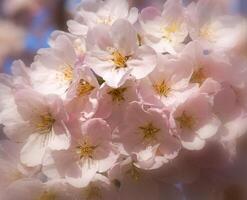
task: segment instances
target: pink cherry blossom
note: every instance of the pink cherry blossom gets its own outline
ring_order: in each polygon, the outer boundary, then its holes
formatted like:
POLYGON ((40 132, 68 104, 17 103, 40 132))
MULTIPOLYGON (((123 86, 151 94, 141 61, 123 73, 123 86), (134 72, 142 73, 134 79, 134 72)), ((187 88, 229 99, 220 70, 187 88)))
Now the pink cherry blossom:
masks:
POLYGON ((128 107, 126 113, 125 120, 119 133, 120 135, 119 141, 123 144, 123 146, 127 153, 136 155, 136 161, 135 165, 141 168, 145 169, 158 168, 169 160, 176 157, 180 149, 180 143, 176 138, 171 135, 167 116, 160 110, 152 108, 145 108, 145 105, 136 102, 132 102, 128 107))
POLYGON ((35 62, 31 66, 31 80, 33 88, 39 92, 43 94, 56 94, 62 97, 66 96, 66 92, 70 85, 73 80, 74 74, 73 70, 76 66, 77 62, 77 55, 74 47, 72 41, 67 37, 61 34, 56 40, 53 48, 43 49, 39 50, 38 54, 35 59, 35 62))
POLYGON ((182 145, 187 149, 192 150, 199 150, 203 148, 205 144, 205 140, 211 137, 216 134, 219 128, 220 124, 219 120, 212 111, 212 107, 211 107, 209 99, 207 95, 198 93, 195 93, 184 102, 179 105, 173 113, 172 115, 176 125, 176 131, 179 136, 181 140, 182 145))
POLYGON ((15 101, 17 105, 18 116, 12 116, 12 120, 14 123, 9 127, 7 123, 6 128, 6 133, 8 137, 16 141, 25 143, 21 151, 21 161, 28 166, 34 166, 42 164, 42 160, 45 153, 48 147, 54 149, 65 149, 69 147, 70 143, 70 136, 68 131, 65 125, 66 121, 66 114, 64 110, 62 101, 57 96, 51 95, 47 96, 43 96, 36 92, 31 90, 23 89, 16 92, 15 97, 15 101))
POLYGON ((136 8, 129 8, 128 1, 126 0, 105 0, 107 1, 98 0, 88 1, 88 0, 82 2, 78 9, 78 12, 75 18, 75 20, 69 20, 68 23, 69 31, 74 34, 77 35, 81 36, 82 35, 86 35, 88 31, 88 29, 92 28, 98 24, 112 25, 117 19, 125 19, 129 21, 129 22, 133 24, 137 21, 138 17, 138 9, 136 8))
POLYGON ((150 7, 143 9, 140 15, 140 23, 142 28, 146 34, 145 41, 158 52, 162 53, 167 52, 174 54, 181 48, 184 41, 188 33, 184 9, 180 0, 168 0, 164 5, 164 7, 162 11, 154 7, 150 7))
POLYGON ((100 25, 89 31, 87 38, 87 43, 89 51, 85 59, 85 63, 92 68, 95 73, 103 78, 110 87, 116 88, 122 86, 129 77, 132 76, 137 79, 143 78, 149 74, 155 68, 156 62, 156 55, 155 51, 151 48, 147 46, 138 47, 137 40, 137 35, 136 31, 132 25, 128 21, 124 20, 118 20, 110 27, 104 25, 100 25))
POLYGON ((186 46, 181 53, 181 57, 189 62, 189 67, 191 68, 192 72, 190 76, 189 82, 191 86, 195 86, 197 88, 201 90, 201 92, 206 93, 210 95, 214 95, 220 90, 221 86, 220 84, 226 80, 228 80, 231 75, 232 71, 233 71, 230 63, 224 54, 219 54, 218 52, 214 52, 208 51, 206 47, 202 43, 197 41, 193 41, 186 46))
POLYGON ((101 87, 99 93, 99 107, 95 115, 95 116, 100 117, 104 119, 107 119, 108 123, 110 124, 112 128, 116 127, 117 128, 124 118, 124 114, 127 106, 133 101, 138 101, 138 98, 139 100, 137 89, 138 91, 138 85, 137 81, 129 79, 122 86, 118 88, 112 88, 108 86, 104 83, 101 87))
POLYGON ((220 50, 229 49, 233 48, 236 44, 239 37, 243 29, 243 23, 242 19, 236 16, 227 15, 220 10, 219 4, 214 1, 210 0, 201 0, 197 2, 199 3, 189 5, 187 10, 190 37, 194 40, 199 40, 212 49, 213 48, 220 50))
POLYGON ((154 71, 145 79, 141 80, 139 87, 139 91, 140 95, 145 103, 149 103, 158 106, 163 107, 164 105, 169 107, 170 106, 175 106, 177 101, 179 101, 186 96, 187 91, 191 90, 186 90, 189 84, 190 77, 192 73, 192 69, 190 67, 190 62, 186 59, 181 57, 181 58, 172 57, 164 55, 160 55, 158 58, 158 64, 154 71))
POLYGON ((82 67, 84 68, 77 68, 75 71, 74 79, 71 84, 67 92, 66 103, 66 109, 70 115, 70 118, 74 119, 81 118, 82 120, 93 116, 97 110, 98 108, 98 96, 99 84, 95 76, 92 71, 88 68, 86 67, 82 67))
MULTIPOLYGON (((71 145, 68 150, 56 151, 52 152, 52 156, 54 160, 54 166, 57 170, 59 175, 66 178, 67 182, 73 186, 78 188, 82 188, 88 186, 95 176, 97 172, 101 173, 105 172, 114 165, 118 156, 117 155, 114 147, 111 142, 111 130, 108 124, 104 120, 95 118, 96 119, 91 119, 82 124, 81 128, 78 132, 74 134, 71 145)), ((48 165, 47 167, 49 171, 50 170, 48 165)))

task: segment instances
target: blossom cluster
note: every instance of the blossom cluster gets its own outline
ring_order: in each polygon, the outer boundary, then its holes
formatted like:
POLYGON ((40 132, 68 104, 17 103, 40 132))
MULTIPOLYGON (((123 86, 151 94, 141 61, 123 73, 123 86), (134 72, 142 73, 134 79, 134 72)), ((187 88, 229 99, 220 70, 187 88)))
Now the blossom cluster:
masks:
POLYGON ((246 20, 238 16, 229 15, 222 7, 222 1, 202 0, 185 6, 180 0, 169 0, 159 7, 147 7, 140 11, 129 6, 127 0, 89 0, 81 3, 73 20, 68 21, 68 32, 54 31, 49 42, 50 48, 40 50, 29 68, 21 61, 13 62, 12 75, 0 74, 0 123, 4 125, 3 130, 8 139, 0 141, 0 200, 118 200, 164 200, 182 200, 184 196, 191 200, 219 200, 229 199, 229 195, 241 195, 239 180, 216 178, 222 174, 230 174, 232 164, 237 158, 239 138, 243 141, 247 128, 247 91, 246 20))

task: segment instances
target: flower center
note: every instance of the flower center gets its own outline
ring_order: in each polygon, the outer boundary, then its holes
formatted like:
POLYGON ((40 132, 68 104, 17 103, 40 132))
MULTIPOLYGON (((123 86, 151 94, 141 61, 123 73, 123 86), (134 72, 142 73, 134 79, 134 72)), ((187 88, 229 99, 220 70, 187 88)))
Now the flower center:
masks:
POLYGON ((178 31, 180 30, 181 24, 182 23, 180 23, 176 21, 171 23, 163 29, 163 38, 165 38, 170 41, 172 41, 172 35, 178 31))
POLYGON ((93 156, 94 150, 98 147, 89 144, 88 142, 84 141, 83 143, 76 147, 76 153, 79 155, 80 159, 85 158, 92 158, 93 156))
POLYGON ((152 123, 147 124, 149 125, 139 127, 140 130, 141 128, 141 132, 142 130, 144 140, 149 140, 147 141, 153 140, 155 139, 157 134, 160 130, 161 129, 159 129, 155 127, 154 127, 152 123))
POLYGON ((204 24, 206 25, 202 26, 199 33, 200 37, 201 37, 212 42, 214 41, 214 36, 215 38, 214 33, 214 31, 212 27, 212 25, 208 24, 204 24))
POLYGON ((45 191, 40 197, 38 200, 56 200, 56 195, 52 192, 45 191))
POLYGON ((203 72, 203 68, 199 68, 198 70, 193 72, 192 77, 191 75, 190 83, 198 83, 199 85, 203 85, 202 84, 206 79, 206 78, 203 72))
POLYGON ((131 56, 124 56, 118 51, 114 51, 112 54, 113 58, 112 60, 114 63, 116 67, 116 69, 122 68, 126 68, 127 67, 126 63, 130 57, 131 56))
POLYGON ((63 80, 70 82, 73 80, 73 69, 70 65, 66 65, 63 69, 62 74, 63 72, 63 80))
POLYGON ((183 112, 181 116, 176 118, 176 120, 179 124, 180 128, 184 129, 182 128, 192 129, 195 123, 195 121, 193 117, 188 115, 184 112, 183 112))
POLYGON ((86 200, 100 200, 102 199, 102 195, 101 190, 100 188, 96 186, 90 185, 86 190, 86 200))
POLYGON ((51 132, 53 125, 55 122, 55 120, 50 113, 46 113, 48 114, 40 115, 40 120, 36 125, 37 130, 41 133, 43 134, 51 132))
POLYGON ((111 95, 112 97, 112 101, 115 102, 120 102, 125 100, 124 95, 125 91, 126 93, 127 88, 126 87, 124 88, 119 88, 110 90, 107 94, 111 95))
POLYGON ((171 89, 165 82, 165 81, 160 82, 162 83, 156 84, 153 85, 154 89, 158 95, 159 94, 160 96, 164 96, 167 97, 169 93, 171 90, 171 89))
POLYGON ((86 81, 83 79, 82 78, 79 82, 79 83, 76 90, 78 98, 79 97, 81 97, 90 93, 95 87, 91 85, 86 81))
POLYGON ((107 17, 102 17, 102 18, 97 20, 98 25, 99 24, 112 25, 113 21, 114 21, 113 18, 114 17, 109 16, 107 17))

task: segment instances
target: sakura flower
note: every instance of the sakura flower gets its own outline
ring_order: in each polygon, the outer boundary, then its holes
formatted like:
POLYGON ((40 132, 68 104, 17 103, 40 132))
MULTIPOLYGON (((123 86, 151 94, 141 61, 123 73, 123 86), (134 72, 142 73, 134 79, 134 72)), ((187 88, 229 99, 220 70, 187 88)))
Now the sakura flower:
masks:
POLYGON ((65 37, 69 38, 73 46, 77 56, 80 60, 84 60, 83 59, 85 55, 86 49, 85 38, 83 37, 78 37, 70 33, 65 32, 61 31, 53 31, 51 35, 50 40, 48 41, 50 46, 53 47, 57 46, 56 45, 56 42, 57 38, 61 36, 65 36, 65 37))
POLYGON ((188 34, 187 25, 185 19, 185 15, 183 6, 180 0, 168 0, 164 5, 163 12, 154 7, 148 7, 142 10, 139 21, 143 30, 147 34, 145 38, 146 42, 158 52, 161 53, 167 52, 172 54, 176 54, 177 50, 178 52, 181 47, 182 42, 183 43, 185 39, 188 34))
POLYGON ((70 85, 73 80, 73 69, 75 68, 77 61, 77 55, 73 45, 69 38, 63 35, 62 36, 57 37, 56 41, 53 47, 46 49, 42 49, 38 52, 38 56, 36 56, 35 61, 31 67, 32 70, 30 75, 32 84, 34 89, 39 92, 43 94, 56 94, 61 96, 65 98, 66 92, 70 85))
POLYGON ((73 186, 78 188, 82 188, 88 186, 93 179, 97 173, 102 173, 106 172, 109 168, 113 166, 118 156, 115 151, 111 142, 111 131, 109 126, 104 120, 95 118, 96 119, 91 119, 84 123, 81 128, 81 132, 74 134, 70 148, 68 150, 54 151, 53 150, 52 155, 54 162, 53 164, 51 163, 44 168, 45 173, 46 169, 50 171, 52 166, 56 169, 54 175, 58 174, 61 177, 65 177, 67 182, 73 186))
POLYGON ((190 90, 186 90, 189 84, 190 77, 192 73, 192 69, 190 67, 190 63, 188 59, 180 58, 175 58, 162 55, 158 55, 158 64, 155 69, 147 78, 142 80, 139 85, 139 91, 140 95, 145 103, 148 103, 153 105, 162 107, 164 106, 175 106, 176 102, 184 98, 183 95, 188 92, 188 96, 190 90))
POLYGON ((87 0, 82 2, 78 9, 78 12, 75 18, 75 20, 69 20, 68 23, 69 31, 75 35, 84 36, 87 34, 88 30, 92 28, 98 24, 112 25, 117 19, 125 19, 129 21, 129 22, 133 24, 137 21, 138 17, 138 12, 137 8, 129 8, 128 1, 126 0, 105 0, 107 1, 99 0, 95 0, 91 1, 87 0))
POLYGON ((189 82, 193 86, 195 86, 203 92, 212 95, 216 93, 220 90, 220 84, 226 80, 231 76, 232 70, 231 66, 224 55, 214 52, 208 52, 203 44, 197 41, 193 41, 188 44, 181 53, 181 57, 189 62, 188 64, 192 71, 189 82))
POLYGON ((127 153, 132 154, 136 156, 136 161, 135 165, 140 168, 147 169, 152 169, 157 168, 161 166, 169 160, 174 158, 177 156, 180 149, 180 145, 177 139, 170 135, 168 120, 166 115, 160 110, 153 108, 145 108, 142 104, 135 102, 131 102, 126 111, 125 121, 121 130, 120 128, 120 136, 119 140, 122 144, 127 153))
POLYGON ((100 117, 107 119, 108 123, 111 124, 111 128, 120 126, 119 125, 123 120, 125 111, 130 102, 134 101, 138 101, 138 97, 137 90, 138 84, 135 80, 131 79, 125 82, 121 87, 117 88, 112 88, 108 86, 104 83, 101 87, 99 93, 99 106, 95 116, 100 117))
POLYGON ((203 148, 205 144, 205 140, 211 137, 216 134, 220 126, 220 122, 218 118, 213 114, 211 105, 210 105, 208 96, 204 95, 206 94, 195 93, 188 98, 185 102, 180 104, 172 114, 175 121, 176 127, 176 131, 180 138, 182 143, 183 147, 189 150, 199 150, 203 148))
POLYGON ((137 34, 134 28, 128 21, 119 19, 111 26, 113 27, 108 27, 104 25, 100 25, 89 31, 87 38, 87 45, 89 51, 85 59, 85 63, 92 68, 95 73, 100 76, 105 80, 107 85, 111 87, 117 88, 123 85, 127 79, 131 76, 137 79, 143 78, 153 71, 155 67, 156 63, 156 53, 149 46, 144 46, 138 47, 137 40, 137 34))
POLYGON ((51 95, 49 96, 43 96, 36 92, 31 90, 23 89, 16 92, 15 96, 15 100, 17 107, 18 115, 9 117, 12 123, 11 125, 5 124, 5 133, 8 137, 15 141, 20 142, 26 142, 22 149, 20 157, 22 162, 28 166, 34 166, 42 164, 42 160, 45 153, 48 148, 55 149, 65 149, 69 147, 70 141, 70 137, 67 129, 65 126, 66 119, 66 115, 63 109, 63 105, 60 99, 56 96, 51 95))
POLYGON ((189 19, 189 29, 190 37, 194 40, 200 40, 210 48, 214 48, 219 50, 232 49, 237 42, 240 35, 243 29, 243 19, 235 16, 226 15, 222 15, 217 6, 217 2, 215 5, 215 1, 209 0, 203 1, 205 0, 200 0, 195 4, 191 4, 188 8, 187 14, 189 19))
POLYGON ((98 93, 99 85, 97 80, 95 76, 89 68, 85 67, 83 68, 77 68, 75 71, 74 79, 70 86, 70 87, 67 92, 66 101, 67 103, 66 108, 67 110, 70 114, 70 118, 89 118, 89 117, 94 115, 97 110, 98 106, 98 93))

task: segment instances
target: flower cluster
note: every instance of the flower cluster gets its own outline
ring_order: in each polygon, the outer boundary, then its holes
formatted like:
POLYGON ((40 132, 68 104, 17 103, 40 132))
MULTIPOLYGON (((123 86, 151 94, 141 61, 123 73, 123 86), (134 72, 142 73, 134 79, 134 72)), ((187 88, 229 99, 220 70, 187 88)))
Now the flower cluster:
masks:
MULTIPOLYGON (((233 192, 235 196, 240 194, 239 178, 223 180, 216 177, 239 169, 230 170, 239 152, 239 138, 243 142, 247 128, 247 78, 246 35, 247 22, 239 16, 229 16, 222 8, 221 1, 203 0, 185 6, 180 0, 169 0, 159 8, 149 7, 139 12, 137 8, 131 8, 126 0, 89 0, 81 3, 73 20, 68 21, 69 32, 55 31, 49 40, 50 48, 39 50, 31 66, 27 68, 22 61, 13 62, 12 75, 1 74, 0 79, 1 98, 0 103, 0 123, 4 125, 3 131, 7 138, 0 142, 0 194, 2 200, 117 200, 159 200, 164 199, 181 200, 185 194, 190 200, 199 199, 211 200, 228 199, 233 192)), ((244 184, 241 178, 241 184, 246 185, 247 177, 244 184)))

